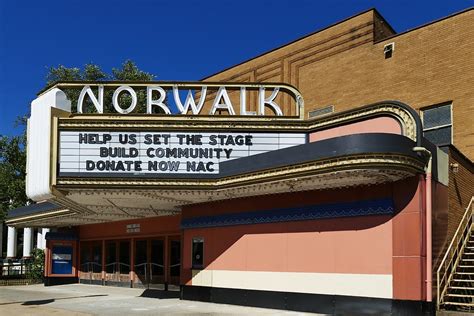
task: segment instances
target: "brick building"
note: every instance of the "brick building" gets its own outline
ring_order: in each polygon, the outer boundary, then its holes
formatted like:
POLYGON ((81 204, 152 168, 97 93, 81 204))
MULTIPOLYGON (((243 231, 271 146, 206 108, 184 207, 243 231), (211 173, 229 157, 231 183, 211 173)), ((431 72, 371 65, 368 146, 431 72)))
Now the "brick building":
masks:
MULTIPOLYGON (((188 83, 193 101, 176 117, 150 110, 154 106, 165 112, 164 96, 149 103, 149 115, 118 109, 123 115, 103 114, 100 94, 88 86, 133 94, 133 88, 147 89, 150 100, 156 92, 187 87, 185 83, 59 83, 41 92, 33 103, 28 136, 28 196, 39 203, 9 213, 9 246, 14 244, 15 228, 23 228, 30 234, 34 227, 50 227, 53 231, 47 234, 46 275, 48 284, 67 282, 169 289, 178 285, 182 298, 207 301, 329 313, 430 313, 436 307, 470 306, 470 290, 464 286, 471 270, 468 247, 472 212, 468 207, 474 195, 474 129, 471 118, 474 112, 474 55, 470 49, 474 33, 473 9, 467 10, 398 35, 377 11, 372 9, 203 79, 200 83, 188 83), (88 98, 95 114, 75 113, 61 88, 82 88, 80 101, 88 98), (125 158, 136 168, 116 172, 117 157, 125 158), (178 160, 174 174, 170 155, 175 157, 181 150, 187 159, 178 160), (211 152, 228 156, 212 160, 211 152), (162 165, 157 159, 166 155, 169 159, 162 165), (147 161, 148 173, 139 166, 147 161)), ((183 108, 183 100, 175 93, 175 106, 183 108)), ((15 257, 12 246, 8 256, 15 257)))

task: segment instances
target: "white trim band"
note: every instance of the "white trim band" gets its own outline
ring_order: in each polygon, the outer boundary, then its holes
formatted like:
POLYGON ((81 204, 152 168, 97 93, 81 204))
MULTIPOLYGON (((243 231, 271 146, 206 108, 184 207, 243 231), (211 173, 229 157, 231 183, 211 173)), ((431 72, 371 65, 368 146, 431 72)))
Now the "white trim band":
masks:
POLYGON ((341 295, 384 298, 393 298, 392 284, 392 275, 378 274, 350 274, 328 273, 283 272, 249 271, 207 270, 192 270, 192 285, 212 287, 244 289, 288 292, 335 295, 341 295))

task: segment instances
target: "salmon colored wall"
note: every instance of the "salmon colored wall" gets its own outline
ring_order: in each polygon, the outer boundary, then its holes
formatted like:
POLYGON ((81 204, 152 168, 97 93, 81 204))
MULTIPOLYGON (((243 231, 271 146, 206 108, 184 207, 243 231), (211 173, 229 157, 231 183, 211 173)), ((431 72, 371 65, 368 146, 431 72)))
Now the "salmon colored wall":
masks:
POLYGON ((326 139, 348 135, 356 134, 373 133, 381 133, 402 134, 402 130, 399 122, 395 118, 383 116, 362 121, 340 126, 315 132, 309 135, 309 141, 314 142, 326 139))
POLYGON ((394 200, 396 205, 396 209, 401 210, 392 218, 393 262, 393 295, 395 299, 414 300, 423 300, 425 291, 425 269, 426 265, 425 234, 424 220, 425 216, 424 209, 424 184, 422 175, 408 183, 404 183, 394 186, 394 200))
MULTIPOLYGON (((332 219, 252 225, 240 225, 232 227, 224 227, 208 229, 196 229, 185 231, 184 254, 191 253, 191 237, 203 237, 205 241, 205 252, 204 256, 206 269, 219 270, 286 272, 354 273, 359 274, 392 274, 392 246, 391 242, 392 230, 389 216, 371 216, 366 218, 361 217, 355 218, 332 219), (373 227, 366 228, 368 224, 373 227)), ((191 257, 185 255, 184 268, 191 268, 191 257)))
POLYGON ((260 197, 237 199, 230 203, 226 201, 189 206, 183 209, 183 218, 308 205, 362 200, 386 197, 392 197, 395 205, 395 216, 366 216, 346 218, 236 226, 185 230, 183 240, 183 260, 182 283, 191 285, 191 246, 193 237, 204 237, 204 269, 217 270, 339 273, 372 274, 393 274, 393 298, 399 299, 419 300, 423 298, 424 271, 423 220, 422 178, 414 177, 396 183, 367 187, 359 187, 348 189, 300 192, 260 197))
POLYGON ((121 238, 144 237, 151 235, 164 234, 180 234, 180 227, 181 215, 176 216, 163 216, 157 217, 123 221, 112 222, 100 224, 83 225, 79 227, 80 240, 97 239, 121 238), (140 233, 127 233, 126 228, 127 224, 140 224, 140 233))

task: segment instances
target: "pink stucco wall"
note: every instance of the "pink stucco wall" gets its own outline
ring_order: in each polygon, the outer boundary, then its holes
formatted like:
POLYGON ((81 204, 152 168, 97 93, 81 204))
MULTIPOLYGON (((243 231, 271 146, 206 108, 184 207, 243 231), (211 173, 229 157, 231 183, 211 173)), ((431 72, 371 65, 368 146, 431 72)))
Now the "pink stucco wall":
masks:
MULTIPOLYGON (((393 274, 393 298, 417 300, 423 299, 425 254, 423 234, 423 186, 422 177, 414 177, 400 182, 370 187, 361 187, 342 190, 311 191, 250 198, 196 205, 184 208, 183 217, 189 217, 250 211, 333 202, 354 201, 361 199, 388 197, 394 198, 395 214, 386 216, 366 216, 291 222, 185 230, 183 237, 183 254, 191 253, 192 237, 203 237, 205 241, 205 250, 204 263, 205 269, 223 270, 288 272, 346 273, 363 274, 393 274)), ((182 284, 191 284, 191 256, 183 256, 182 284)))
POLYGON ((382 133, 401 134, 402 130, 399 122, 394 118, 386 116, 382 116, 366 120, 339 126, 315 132, 309 135, 309 141, 314 142, 335 137, 337 137, 354 134, 373 133, 382 133))

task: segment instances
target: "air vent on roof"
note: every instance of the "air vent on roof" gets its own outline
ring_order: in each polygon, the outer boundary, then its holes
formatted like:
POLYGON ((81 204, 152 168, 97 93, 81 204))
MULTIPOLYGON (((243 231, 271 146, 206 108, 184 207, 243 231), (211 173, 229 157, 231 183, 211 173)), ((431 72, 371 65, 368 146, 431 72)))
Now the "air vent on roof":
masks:
POLYGON ((332 105, 330 105, 328 106, 314 110, 308 112, 308 117, 311 118, 326 115, 334 112, 334 106, 332 105))

